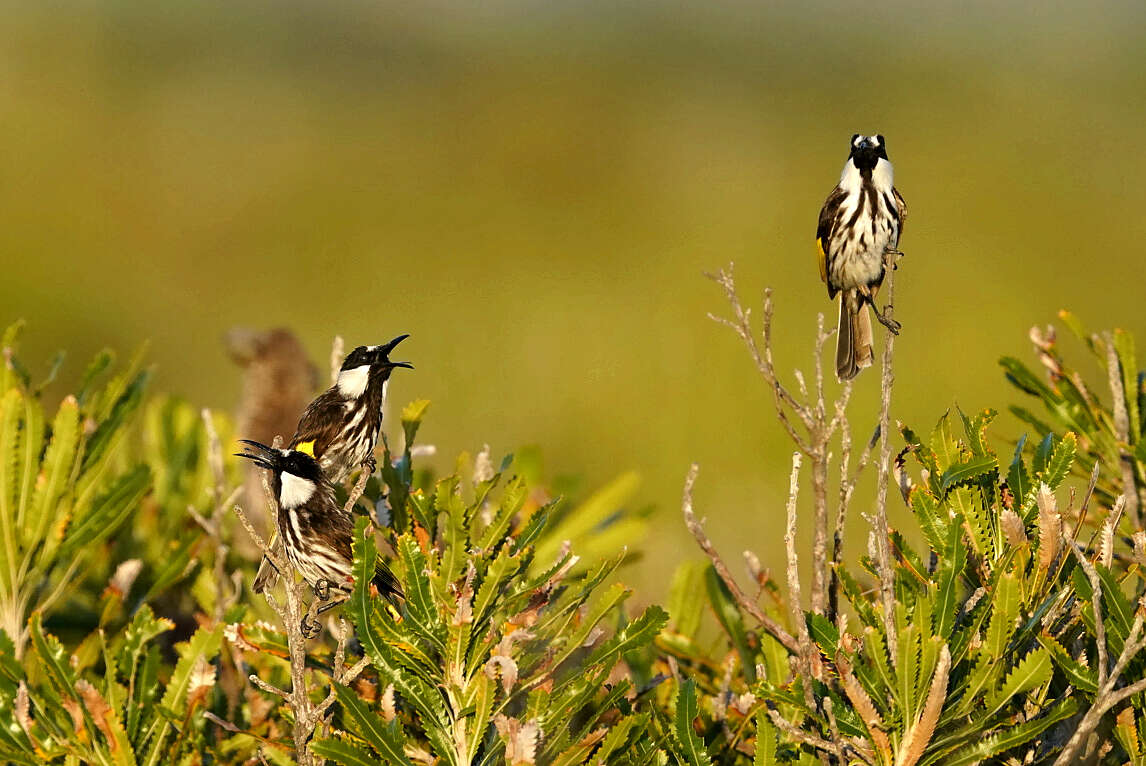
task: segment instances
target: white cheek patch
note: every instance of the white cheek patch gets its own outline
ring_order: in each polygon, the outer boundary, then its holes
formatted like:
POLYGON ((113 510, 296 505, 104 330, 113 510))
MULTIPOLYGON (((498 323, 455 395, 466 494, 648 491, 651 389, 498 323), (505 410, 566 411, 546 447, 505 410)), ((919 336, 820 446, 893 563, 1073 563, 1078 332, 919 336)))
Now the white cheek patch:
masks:
POLYGON ((306 503, 313 495, 316 488, 312 481, 284 472, 281 476, 280 506, 285 509, 296 508, 306 503))
POLYGON ((877 162, 872 174, 872 181, 877 190, 884 191, 891 189, 894 185, 894 179, 893 166, 888 160, 880 158, 877 162))
POLYGON ((856 192, 862 187, 862 177, 859 170, 850 158, 845 164, 840 179, 839 186, 847 192, 852 193, 856 192))
POLYGON ((366 389, 369 378, 369 365, 363 365, 347 370, 343 370, 339 372, 337 383, 338 391, 346 398, 356 398, 362 395, 366 389))

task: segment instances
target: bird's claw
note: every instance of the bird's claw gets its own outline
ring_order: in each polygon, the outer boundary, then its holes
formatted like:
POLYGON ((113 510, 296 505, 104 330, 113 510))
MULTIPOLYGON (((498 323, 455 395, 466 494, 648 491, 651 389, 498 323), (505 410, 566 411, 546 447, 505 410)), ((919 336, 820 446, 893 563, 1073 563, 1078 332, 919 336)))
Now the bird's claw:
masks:
POLYGON ((367 475, 373 475, 377 468, 377 462, 375 456, 370 456, 363 461, 362 466, 367 472, 367 475))
POLYGON ((304 637, 308 639, 313 639, 317 637, 321 630, 321 625, 317 620, 313 621, 309 620, 309 615, 304 615, 300 623, 300 629, 304 637))
POLYGON ((894 335, 898 335, 902 327, 901 323, 888 316, 890 307, 885 307, 883 312, 876 312, 875 315, 878 321, 890 332, 894 335))

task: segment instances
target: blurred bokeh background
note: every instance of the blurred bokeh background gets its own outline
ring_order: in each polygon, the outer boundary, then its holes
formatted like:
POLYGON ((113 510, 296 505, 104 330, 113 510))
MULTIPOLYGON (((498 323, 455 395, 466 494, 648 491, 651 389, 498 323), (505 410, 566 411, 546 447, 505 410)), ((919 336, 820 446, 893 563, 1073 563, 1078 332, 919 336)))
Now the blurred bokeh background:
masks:
MULTIPOLYGON (((899 280, 896 417, 925 430, 953 403, 969 410, 1015 402, 996 365, 1000 354, 1028 355, 1027 328, 1068 306, 1093 327, 1119 325, 1146 337, 1141 243, 1146 235, 1146 5, 1139 3, 805 3, 493 0, 478 3, 242 0, 167 3, 83 0, 5 5, 0 35, 0 275, 0 325, 21 316, 30 320, 26 357, 42 362, 66 347, 72 377, 98 347, 129 350, 149 338, 157 385, 209 407, 231 408, 239 393, 238 372, 224 354, 221 337, 231 325, 291 325, 323 368, 335 332, 352 345, 413 333, 401 350, 418 368, 391 387, 395 400, 433 399, 423 441, 438 444, 442 466, 458 451, 490 443, 496 456, 526 444, 540 445, 550 474, 576 473, 588 489, 632 467, 644 478, 634 502, 657 506, 655 533, 642 543, 649 560, 631 579, 656 598, 678 560, 697 555, 680 522, 678 495, 690 460, 702 463, 697 508, 731 559, 750 546, 773 568, 782 562, 782 503, 790 454, 765 391, 736 337, 704 316, 727 308, 703 272, 735 260, 740 290, 755 305, 765 285, 776 287, 778 364, 807 370, 816 311, 835 318, 816 270, 812 242, 818 208, 838 177, 852 132, 884 133, 910 213, 899 280)), ((852 411, 857 432, 871 433, 879 375, 861 375, 852 411)), ((1021 427, 1009 416, 996 428, 1013 437, 1021 427)))

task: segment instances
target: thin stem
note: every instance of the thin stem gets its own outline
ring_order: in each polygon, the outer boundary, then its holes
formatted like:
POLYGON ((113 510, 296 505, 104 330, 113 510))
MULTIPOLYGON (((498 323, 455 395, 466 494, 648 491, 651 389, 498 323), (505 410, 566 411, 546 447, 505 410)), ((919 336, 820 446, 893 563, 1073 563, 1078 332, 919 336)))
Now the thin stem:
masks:
MULTIPOLYGON (((887 517, 887 500, 889 479, 891 468, 890 409, 893 381, 893 359, 895 332, 885 332, 885 341, 882 364, 880 424, 880 459, 877 489, 877 500, 874 530, 884 623, 889 651, 893 659, 898 656, 897 648, 898 644, 894 616, 894 582, 889 545, 890 528, 887 517)), ((888 303, 883 314, 888 321, 892 320, 894 311, 894 279, 897 254, 890 251, 884 254, 888 303)))
POLYGON ((777 622, 769 616, 753 601, 747 597, 736 582, 728 568, 703 530, 703 523, 696 518, 693 508, 693 487, 700 467, 694 463, 690 468, 684 487, 682 502, 682 510, 687 527, 702 550, 709 558, 718 574, 742 609, 758 621, 765 630, 793 653, 799 652, 799 646, 794 637, 777 622))
POLYGON ((802 683, 805 701, 809 709, 815 709, 815 701, 812 690, 812 654, 813 650, 806 622, 801 606, 801 590, 798 569, 798 558, 796 550, 797 502, 799 487, 799 473, 801 465, 801 454, 797 452, 793 453, 788 498, 786 509, 786 525, 785 540, 791 619, 797 631, 799 649, 797 659, 803 679, 802 683))

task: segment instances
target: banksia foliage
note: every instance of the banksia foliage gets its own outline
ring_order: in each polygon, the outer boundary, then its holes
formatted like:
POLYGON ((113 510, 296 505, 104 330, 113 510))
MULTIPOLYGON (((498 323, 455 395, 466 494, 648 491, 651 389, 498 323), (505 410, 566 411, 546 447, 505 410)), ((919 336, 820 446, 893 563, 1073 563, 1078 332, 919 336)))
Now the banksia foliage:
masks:
MULTIPOLYGON (((657 749, 643 735, 649 716, 636 711, 632 701, 651 680, 623 662, 626 656, 646 653, 668 618, 659 607, 650 607, 630 621, 620 609, 631 592, 621 584, 610 584, 625 552, 601 562, 583 562, 568 543, 543 560, 537 551, 550 549, 546 530, 561 515, 555 503, 537 504, 522 477, 507 477, 513 462, 505 461, 501 472, 484 478, 482 469, 472 481, 450 476, 431 487, 412 487, 392 473, 388 496, 405 498, 405 508, 391 508, 393 517, 405 520, 404 529, 390 536, 391 566, 406 596, 399 610, 372 594, 369 575, 379 554, 368 521, 361 520, 355 537, 356 590, 345 608, 382 687, 394 689, 394 704, 380 712, 361 703, 350 688, 338 688, 341 733, 313 744, 312 751, 346 765, 379 759, 399 764, 430 758, 445 764, 498 763, 611 763, 646 750, 652 758, 657 749)), ((607 529, 614 511, 583 506, 573 517, 587 529, 607 529)), ((408 410, 405 424, 410 438, 416 429, 416 414, 408 410)))

